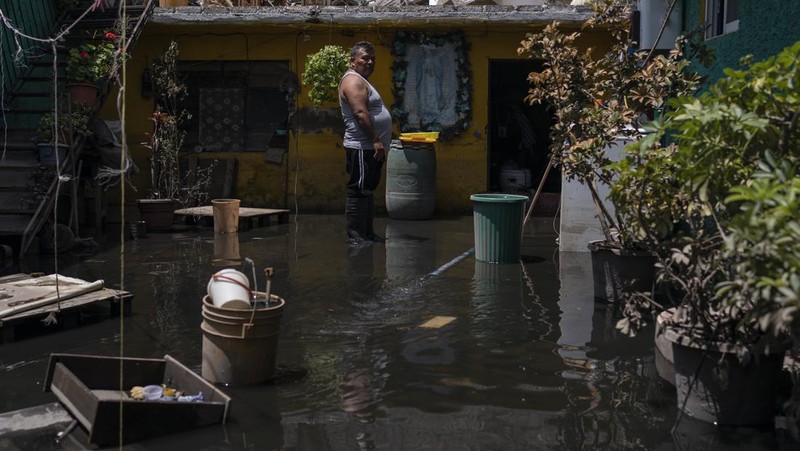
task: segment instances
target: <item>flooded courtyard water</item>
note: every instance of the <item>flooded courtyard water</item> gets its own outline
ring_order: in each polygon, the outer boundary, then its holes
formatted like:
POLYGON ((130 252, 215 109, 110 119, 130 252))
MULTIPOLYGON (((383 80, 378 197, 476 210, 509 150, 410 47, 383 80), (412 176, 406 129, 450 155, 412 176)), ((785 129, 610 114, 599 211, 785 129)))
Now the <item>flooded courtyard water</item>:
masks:
MULTIPOLYGON (((674 388, 656 375, 651 328, 632 340, 614 331, 615 319, 608 306, 594 302, 589 254, 559 254, 552 218, 535 218, 526 231, 520 263, 495 265, 479 262, 468 252, 474 245, 472 216, 414 222, 378 218, 376 225, 389 239, 386 244, 353 249, 345 244, 341 216, 293 215, 290 223, 243 232, 223 243, 210 230, 189 228, 126 241, 123 255, 111 235, 96 254, 59 256, 58 272, 90 281, 104 279, 107 286, 133 292, 133 314, 120 321, 101 311, 87 311, 82 326, 25 337, 0 347, 0 413, 56 401, 41 389, 50 352, 119 355, 121 347, 128 357, 161 357, 167 353, 199 373, 202 364, 201 301, 211 274, 230 265, 231 253, 254 260, 259 290, 265 287, 264 267, 273 267, 272 292, 287 300, 281 324, 277 376, 266 385, 223 388, 234 399, 229 423, 129 445, 128 449, 299 450, 421 449, 426 450, 735 449, 793 449, 786 439, 770 430, 722 430, 686 418, 672 431, 678 413, 674 388), (437 329, 419 326, 434 317, 451 317, 455 320, 437 329)), ((22 271, 55 272, 52 256, 25 260, 22 271)), ((46 433, 28 449, 76 449, 76 442, 55 443, 46 433)), ((250 276, 250 266, 236 266, 250 276)))

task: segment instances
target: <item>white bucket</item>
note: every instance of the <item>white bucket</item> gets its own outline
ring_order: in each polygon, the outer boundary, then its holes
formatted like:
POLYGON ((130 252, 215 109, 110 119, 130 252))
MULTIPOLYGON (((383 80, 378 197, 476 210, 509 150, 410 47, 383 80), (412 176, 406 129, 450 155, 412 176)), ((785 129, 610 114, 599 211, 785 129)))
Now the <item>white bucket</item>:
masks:
POLYGON ((219 271, 212 276, 207 286, 207 292, 213 304, 217 307, 239 309, 247 309, 251 308, 250 300, 252 296, 249 288, 250 284, 246 275, 234 269, 228 268, 219 271))

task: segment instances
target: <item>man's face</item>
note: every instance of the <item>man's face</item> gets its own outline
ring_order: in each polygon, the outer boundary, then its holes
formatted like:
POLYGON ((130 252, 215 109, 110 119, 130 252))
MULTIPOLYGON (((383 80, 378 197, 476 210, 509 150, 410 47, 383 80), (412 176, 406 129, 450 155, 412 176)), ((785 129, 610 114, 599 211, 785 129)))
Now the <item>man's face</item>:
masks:
POLYGON ((360 75, 365 78, 367 78, 373 73, 375 62, 375 57, 374 53, 364 51, 363 49, 359 49, 355 57, 351 62, 351 68, 360 75))

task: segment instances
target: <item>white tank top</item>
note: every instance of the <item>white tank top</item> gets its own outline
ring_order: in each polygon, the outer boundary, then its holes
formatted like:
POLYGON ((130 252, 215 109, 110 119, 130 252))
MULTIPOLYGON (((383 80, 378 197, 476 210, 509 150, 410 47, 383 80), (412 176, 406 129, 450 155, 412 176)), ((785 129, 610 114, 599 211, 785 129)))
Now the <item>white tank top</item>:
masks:
MULTIPOLYGON (((355 75, 362 78, 368 87, 368 111, 372 118, 374 130, 386 149, 388 150, 391 142, 392 122, 390 114, 384 105, 382 99, 376 89, 363 77, 355 71, 349 70, 343 75, 342 80, 348 76, 355 75)), ((373 148, 373 142, 364 132, 361 128, 349 104, 340 96, 339 101, 342 114, 344 119, 345 129, 343 147, 364 150, 373 148)))

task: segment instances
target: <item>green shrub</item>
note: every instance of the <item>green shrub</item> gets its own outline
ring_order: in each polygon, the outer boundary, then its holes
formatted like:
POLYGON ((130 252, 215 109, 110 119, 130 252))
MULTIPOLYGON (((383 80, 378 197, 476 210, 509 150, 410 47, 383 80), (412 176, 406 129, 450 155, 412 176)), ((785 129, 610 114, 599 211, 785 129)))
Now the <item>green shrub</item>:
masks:
POLYGON ((309 55, 306 62, 305 71, 302 75, 302 84, 309 87, 308 96, 314 106, 319 107, 325 104, 336 102, 338 98, 338 88, 341 78, 348 69, 349 59, 349 54, 343 47, 335 45, 326 45, 319 52, 309 55))

